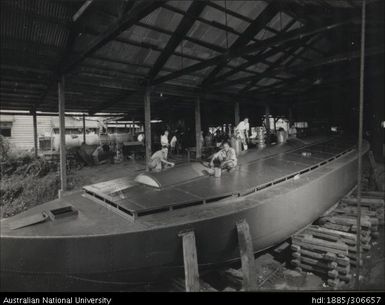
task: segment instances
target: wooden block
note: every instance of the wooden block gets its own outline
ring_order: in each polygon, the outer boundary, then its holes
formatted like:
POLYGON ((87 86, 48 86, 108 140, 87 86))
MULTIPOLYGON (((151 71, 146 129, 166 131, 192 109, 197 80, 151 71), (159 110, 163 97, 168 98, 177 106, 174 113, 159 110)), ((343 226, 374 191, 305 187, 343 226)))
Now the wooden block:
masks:
POLYGON ((362 197, 369 198, 377 198, 384 199, 385 197, 385 193, 381 191, 362 191, 361 194, 362 197))
POLYGON ((356 234, 348 233, 346 232, 333 229, 326 228, 318 226, 310 226, 309 229, 311 231, 317 232, 321 232, 327 234, 338 237, 342 237, 353 240, 356 240, 356 234))
MULTIPOLYGON (((294 266, 302 271, 303 270, 314 272, 317 272, 323 274, 328 275, 328 269, 319 268, 315 266, 310 265, 297 260, 292 260, 291 262, 294 266)), ((338 276, 338 272, 334 272, 337 274, 335 276, 337 277, 338 276)), ((332 275, 335 273, 331 273, 332 275)))
POLYGON ((328 222, 326 222, 323 226, 323 227, 331 229, 345 232, 349 232, 350 230, 350 226, 340 225, 328 222))
POLYGON ((197 256, 196 246, 195 235, 194 231, 184 232, 178 235, 182 237, 183 249, 184 262, 185 276, 185 286, 187 292, 199 292, 200 290, 199 276, 197 256))
POLYGON ((208 283, 201 280, 200 281, 200 292, 216 292, 217 290, 210 285, 208 283))
POLYGON ((324 263, 321 261, 317 259, 314 259, 303 256, 300 256, 297 260, 303 263, 320 268, 324 269, 329 270, 335 269, 337 267, 337 263, 335 262, 324 263))
POLYGON ((342 274, 344 275, 339 274, 338 278, 343 281, 347 282, 351 282, 350 281, 352 277, 352 275, 350 274, 342 274))
POLYGON ((308 242, 302 242, 298 241, 295 243, 301 247, 301 249, 305 249, 315 251, 313 250, 325 252, 331 252, 333 253, 346 255, 348 252, 348 250, 343 250, 327 248, 319 245, 307 243, 308 242))
POLYGON ((249 291, 256 290, 257 286, 256 277, 255 263, 254 258, 254 253, 251 235, 250 234, 249 226, 245 219, 236 224, 238 235, 238 240, 240 251, 241 260, 243 276, 243 287, 245 291, 249 291))
POLYGON ((345 275, 349 273, 350 271, 350 265, 348 266, 338 266, 334 269, 337 270, 339 275, 345 275))
POLYGON ((299 251, 301 248, 299 245, 293 244, 292 243, 291 248, 293 251, 299 251))
POLYGON ((343 251, 346 251, 347 249, 347 245, 344 244, 339 242, 331 242, 315 238, 307 236, 306 236, 302 239, 298 239, 298 237, 297 236, 293 236, 293 240, 296 241, 305 242, 310 244, 315 245, 321 246, 325 248, 327 253, 329 248, 330 249, 335 249, 343 251))
MULTIPOLYGON (((384 207, 384 201, 383 199, 375 198, 365 198, 361 197, 360 201, 360 205, 363 206, 375 208, 379 208, 384 207)), ((342 202, 348 205, 357 206, 358 200, 356 197, 347 197, 342 199, 342 202)))
POLYGON ((341 284, 339 280, 337 279, 328 279, 327 281, 328 285, 334 288, 336 288, 340 286, 341 284))
MULTIPOLYGON (((329 217, 328 218, 329 222, 333 222, 332 223, 351 226, 356 225, 357 222, 356 217, 354 217, 343 215, 334 215, 329 217)), ((369 217, 362 216, 361 219, 361 227, 371 228, 371 224, 368 218, 369 217)))

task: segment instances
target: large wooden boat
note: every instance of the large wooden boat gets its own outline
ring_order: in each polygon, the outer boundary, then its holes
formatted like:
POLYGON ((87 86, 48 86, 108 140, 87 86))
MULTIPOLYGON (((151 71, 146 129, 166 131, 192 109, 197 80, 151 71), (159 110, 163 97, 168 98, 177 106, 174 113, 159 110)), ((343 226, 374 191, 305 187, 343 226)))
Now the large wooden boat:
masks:
MULTIPOLYGON (((197 244, 198 262, 202 268, 239 259, 236 223, 243 219, 248 222, 255 251, 262 251, 284 240, 319 217, 349 191, 356 183, 357 150, 353 142, 341 137, 306 140, 292 139, 285 143, 261 149, 251 149, 239 158, 239 165, 233 172, 225 173, 219 178, 205 175, 203 166, 199 163, 186 163, 160 173, 142 173, 133 181, 123 178, 84 187, 84 190, 38 206, 13 217, 1 220, 1 245, 0 249, 1 269, 0 290, 42 290, 49 291, 111 289, 119 289, 128 283, 142 283, 159 279, 164 275, 183 270, 182 242, 179 233, 188 230, 194 230, 197 244)), ((365 141, 364 154, 370 148, 365 141)))

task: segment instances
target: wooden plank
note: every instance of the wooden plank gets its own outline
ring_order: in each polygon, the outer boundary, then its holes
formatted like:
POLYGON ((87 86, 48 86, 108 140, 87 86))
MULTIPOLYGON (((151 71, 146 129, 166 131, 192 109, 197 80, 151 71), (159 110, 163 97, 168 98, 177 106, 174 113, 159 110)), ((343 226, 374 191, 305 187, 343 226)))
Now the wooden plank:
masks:
POLYGON ((198 265, 196 245, 195 235, 194 231, 184 232, 179 234, 180 237, 182 237, 183 251, 184 262, 185 278, 185 286, 187 292, 199 292, 200 290, 199 274, 198 265))
POLYGON ((243 286, 246 291, 251 291, 257 289, 256 275, 253 245, 248 223, 244 220, 242 220, 237 223, 238 240, 240 251, 242 267, 243 277, 243 286))

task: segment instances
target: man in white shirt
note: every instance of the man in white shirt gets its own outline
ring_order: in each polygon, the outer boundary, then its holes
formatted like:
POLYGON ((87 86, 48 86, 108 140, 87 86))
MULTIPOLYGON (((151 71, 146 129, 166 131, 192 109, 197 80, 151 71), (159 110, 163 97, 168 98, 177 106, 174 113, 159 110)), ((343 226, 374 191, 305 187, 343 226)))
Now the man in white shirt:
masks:
POLYGON ((162 149, 154 153, 151 157, 151 159, 148 165, 149 169, 152 171, 161 171, 164 167, 168 166, 172 167, 175 166, 175 163, 167 161, 168 149, 166 146, 163 146, 162 149))
POLYGON ((244 120, 239 123, 235 129, 237 136, 241 140, 243 147, 244 151, 248 149, 248 145, 247 144, 249 140, 249 128, 250 130, 249 122, 248 118, 245 118, 244 120))
POLYGON ((169 140, 168 138, 169 132, 166 130, 162 136, 161 134, 161 138, 160 140, 162 148, 164 146, 168 147, 169 145, 169 140))

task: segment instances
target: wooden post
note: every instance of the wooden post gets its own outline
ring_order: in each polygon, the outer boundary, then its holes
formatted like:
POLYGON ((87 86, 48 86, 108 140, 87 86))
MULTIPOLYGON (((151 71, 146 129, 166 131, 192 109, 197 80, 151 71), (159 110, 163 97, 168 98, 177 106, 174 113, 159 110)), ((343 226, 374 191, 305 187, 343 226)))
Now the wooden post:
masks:
POLYGON ((199 292, 200 289, 199 278, 198 262, 197 258, 196 243, 194 231, 184 232, 179 234, 180 237, 182 237, 183 251, 184 260, 185 280, 185 286, 187 292, 199 292))
POLYGON ((37 159, 38 156, 38 142, 37 125, 37 118, 35 109, 32 110, 33 120, 33 125, 34 143, 34 154, 37 159))
POLYGON ((239 102, 235 102, 234 107, 234 129, 239 124, 240 120, 240 107, 239 102))
POLYGON ((83 143, 86 144, 86 125, 85 118, 85 114, 83 114, 83 143))
POLYGON ((144 112, 145 140, 145 151, 146 159, 145 157, 146 163, 146 170, 149 170, 148 165, 150 161, 151 155, 151 105, 150 96, 151 92, 149 87, 147 87, 145 91, 144 100, 144 112))
POLYGON ((201 138, 201 122, 200 103, 200 99, 199 95, 196 99, 195 106, 195 125, 196 145, 196 159, 200 159, 201 157, 201 151, 202 147, 201 138))
POLYGON ((270 144, 270 108, 268 104, 266 104, 265 107, 265 111, 266 125, 266 129, 267 139, 266 143, 269 144, 270 144))
POLYGON ((256 279, 256 275, 253 246, 248 223, 244 220, 242 220, 237 223, 238 240, 240 251, 241 261, 242 265, 243 281, 243 286, 246 291, 256 290, 257 286, 256 279))
POLYGON ((288 117, 290 127, 289 125, 290 128, 293 123, 293 113, 292 108, 290 105, 288 111, 288 117))
POLYGON ((67 186, 66 163, 65 137, 65 93, 64 95, 65 86, 64 77, 62 76, 58 83, 58 98, 59 118, 59 122, 60 144, 60 172, 61 188, 59 191, 59 198, 61 198, 64 191, 66 191, 67 186))
POLYGON ((356 268, 356 278, 355 287, 358 291, 360 288, 360 273, 361 251, 361 200, 362 178, 362 157, 363 135, 363 124, 364 102, 364 98, 365 58, 365 40, 366 34, 365 30, 366 22, 366 0, 362 0, 362 5, 361 40, 360 77, 359 106, 358 127, 358 153, 357 176, 357 238, 356 261, 358 262, 356 268))

